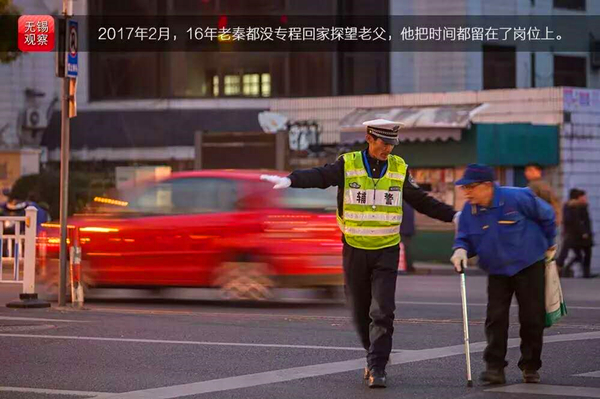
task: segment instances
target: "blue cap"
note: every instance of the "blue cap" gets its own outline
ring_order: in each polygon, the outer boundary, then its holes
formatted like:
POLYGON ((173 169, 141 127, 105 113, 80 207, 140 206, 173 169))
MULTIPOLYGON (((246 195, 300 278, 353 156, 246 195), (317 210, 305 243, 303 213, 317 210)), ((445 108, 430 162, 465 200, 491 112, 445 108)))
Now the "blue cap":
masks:
POLYGON ((459 186, 466 185, 473 183, 484 182, 493 182, 495 179, 494 174, 494 170, 490 167, 486 165, 482 164, 469 164, 466 169, 464 173, 462 178, 455 182, 455 185, 459 186))

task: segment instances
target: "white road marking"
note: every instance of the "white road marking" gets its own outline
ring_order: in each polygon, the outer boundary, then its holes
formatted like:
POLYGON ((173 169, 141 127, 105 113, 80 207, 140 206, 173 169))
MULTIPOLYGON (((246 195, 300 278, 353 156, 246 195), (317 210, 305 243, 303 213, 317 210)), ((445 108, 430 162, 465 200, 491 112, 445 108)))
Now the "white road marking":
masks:
MULTIPOLYGON (((438 306, 462 306, 462 304, 458 302, 430 302, 408 301, 396 301, 395 304, 410 305, 415 305, 438 306)), ((600 310, 600 307, 584 306, 575 306, 567 305, 567 309, 590 310, 600 310)), ((487 307, 487 303, 472 303, 468 302, 469 307, 473 306, 478 307, 487 307)), ((512 304, 511 307, 517 307, 517 304, 512 304)))
POLYGON ((57 319, 42 319, 38 317, 20 317, 4 316, 0 316, 0 320, 7 320, 28 321, 53 321, 57 323, 89 323, 86 321, 77 320, 57 319))
MULTIPOLYGON (((199 394, 237 389, 320 376, 362 369, 365 365, 364 357, 359 359, 278 370, 260 373, 178 385, 173 386, 134 391, 112 395, 107 397, 111 399, 166 399, 199 394)), ((462 344, 453 346, 421 350, 405 351, 391 355, 391 367, 401 364, 435 359, 457 355, 464 354, 464 347, 462 344)), ((586 333, 553 335, 544 338, 545 343, 585 340, 590 339, 600 339, 600 332, 590 332, 586 333)), ((471 345, 471 353, 483 351, 486 342, 479 342, 471 345)), ((520 346, 520 339, 509 339, 507 347, 512 348, 520 346)))
POLYGON ((108 395, 112 395, 111 393, 101 392, 78 391, 68 390, 44 389, 33 388, 13 387, 0 387, 0 392, 15 392, 34 393, 51 395, 61 395, 78 396, 100 398, 106 397, 108 395))
POLYGON ((595 372, 591 372, 580 374, 575 375, 575 376, 582 377, 589 377, 600 378, 600 371, 593 371, 595 372))
MULTIPOLYGON (((252 318, 262 317, 271 318, 284 319, 292 321, 307 320, 317 320, 347 322, 353 319, 349 316, 317 315, 300 315, 269 313, 245 313, 213 312, 184 311, 172 310, 151 310, 119 308, 101 308, 97 307, 90 310, 101 311, 105 311, 117 313, 146 314, 186 315, 191 316, 220 317, 229 317, 252 318)), ((396 318, 394 323, 462 323, 462 319, 408 319, 396 318)), ((478 323, 475 321, 470 324, 478 323)))
MULTIPOLYGON (((47 339, 68 340, 95 341, 124 342, 136 343, 169 344, 195 345, 218 346, 241 347, 276 348, 299 349, 334 350, 357 351, 364 351, 364 348, 354 347, 319 346, 317 345, 299 345, 277 344, 243 343, 214 342, 202 341, 187 341, 169 340, 147 339, 135 339, 123 338, 101 337, 79 336, 40 335, 32 334, 15 334, 1 333, 0 337, 33 338, 47 339)), ((400 350, 395 350, 392 352, 400 352, 400 350)))
POLYGON ((562 396, 560 397, 571 396, 593 398, 600 398, 600 388, 594 388, 574 386, 548 385, 544 384, 518 384, 484 390, 487 392, 517 393, 528 394, 545 395, 562 396))
MULTIPOLYGON (((397 304, 408 305, 416 305, 437 306, 462 306, 462 304, 457 302, 430 302, 410 301, 398 301, 394 302, 397 304)), ((487 306, 487 304, 483 303, 472 303, 468 302, 468 306, 487 306)), ((513 305, 511 306, 515 306, 517 305, 513 305)))
POLYGON ((0 320, 6 320, 27 321, 33 321, 54 322, 76 323, 87 323, 87 321, 70 320, 66 319, 62 319, 40 318, 18 317, 3 316, 0 316, 0 320))
POLYGON ((350 371, 364 368, 365 364, 364 358, 359 359, 286 369, 219 379, 215 380, 158 388, 121 393, 106 397, 106 399, 145 399, 149 398, 156 399, 177 398, 192 395, 231 390, 300 379, 350 371))

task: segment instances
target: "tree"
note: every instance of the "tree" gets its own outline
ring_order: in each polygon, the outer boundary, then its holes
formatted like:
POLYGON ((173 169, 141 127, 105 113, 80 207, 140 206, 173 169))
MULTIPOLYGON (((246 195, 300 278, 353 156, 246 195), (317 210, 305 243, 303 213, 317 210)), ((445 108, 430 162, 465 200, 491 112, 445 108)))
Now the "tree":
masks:
POLYGON ((15 60, 21 53, 16 47, 16 41, 18 21, 20 14, 20 12, 18 8, 12 4, 12 0, 0 0, 0 63, 6 64, 15 60))
MULTIPOLYGON (((11 197, 21 200, 30 200, 48 208, 50 214, 53 220, 58 220, 60 211, 60 176, 58 171, 45 171, 39 174, 21 176, 13 185, 11 189, 11 197)), ((105 191, 104 187, 93 187, 91 179, 88 173, 73 171, 69 176, 69 186, 68 215, 82 211, 89 202, 96 196, 101 196, 105 191)))

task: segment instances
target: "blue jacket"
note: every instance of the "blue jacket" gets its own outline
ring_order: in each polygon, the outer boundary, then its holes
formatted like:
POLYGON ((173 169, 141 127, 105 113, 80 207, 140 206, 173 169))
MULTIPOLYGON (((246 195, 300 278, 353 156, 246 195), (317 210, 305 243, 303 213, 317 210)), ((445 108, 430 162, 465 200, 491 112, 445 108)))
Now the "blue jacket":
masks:
POLYGON ((479 255, 479 266, 490 274, 512 276, 545 257, 545 251, 554 244, 556 231, 554 210, 549 204, 535 196, 529 188, 501 187, 494 184, 494 196, 490 207, 482 207, 466 202, 461 214, 458 229, 453 249, 464 248, 470 257, 479 255))

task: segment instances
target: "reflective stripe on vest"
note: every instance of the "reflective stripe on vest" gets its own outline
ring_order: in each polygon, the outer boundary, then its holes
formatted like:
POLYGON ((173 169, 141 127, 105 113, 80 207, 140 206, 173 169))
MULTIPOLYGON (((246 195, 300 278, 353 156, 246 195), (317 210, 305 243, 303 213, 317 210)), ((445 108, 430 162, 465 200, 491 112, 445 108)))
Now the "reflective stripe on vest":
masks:
POLYGON ((344 234, 356 235, 363 236, 385 236, 390 235, 399 234, 400 230, 400 226, 384 227, 354 227, 344 226, 344 234))
POLYGON ((351 177, 366 176, 368 175, 366 171, 364 170, 349 170, 345 171, 345 177, 351 177))
POLYGON ((344 219, 348 220, 359 221, 373 221, 386 222, 401 223, 402 219, 402 215, 397 213, 369 212, 358 212, 348 211, 344 213, 344 219))
POLYGON ((390 172, 387 174, 390 179, 405 180, 405 174, 390 172))

